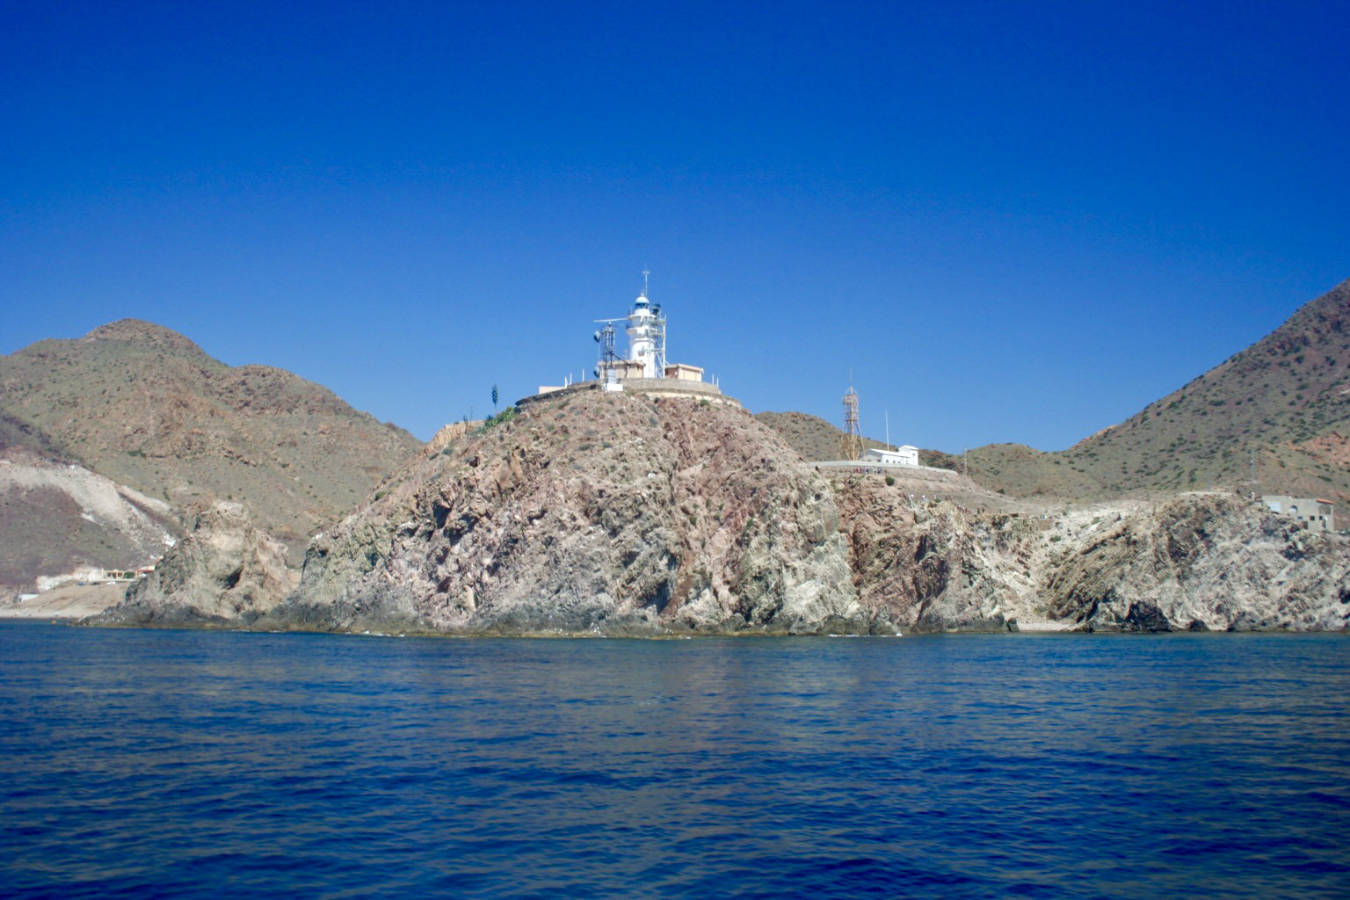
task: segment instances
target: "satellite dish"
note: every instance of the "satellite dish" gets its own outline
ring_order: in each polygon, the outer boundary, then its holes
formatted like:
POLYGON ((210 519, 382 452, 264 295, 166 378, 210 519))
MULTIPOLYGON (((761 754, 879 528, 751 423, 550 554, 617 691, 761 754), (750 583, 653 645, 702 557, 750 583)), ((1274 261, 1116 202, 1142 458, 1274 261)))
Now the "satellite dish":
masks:
POLYGON ((595 331, 593 335, 594 342, 599 342, 601 338, 601 335, 599 331, 595 331))
POLYGON ((593 375, 598 378, 600 375, 600 371, 598 367, 594 369, 593 370, 593 375))

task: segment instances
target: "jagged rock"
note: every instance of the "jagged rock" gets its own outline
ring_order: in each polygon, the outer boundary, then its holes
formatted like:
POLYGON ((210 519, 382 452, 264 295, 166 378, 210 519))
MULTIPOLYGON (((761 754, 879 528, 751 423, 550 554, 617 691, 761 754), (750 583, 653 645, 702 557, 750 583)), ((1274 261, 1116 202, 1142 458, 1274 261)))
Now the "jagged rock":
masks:
POLYGON ((1052 616, 1073 620, 1092 630, 1127 631, 1206 630, 1338 630, 1346 628, 1350 610, 1338 600, 1342 586, 1350 582, 1350 542, 1343 536, 1313 530, 1236 497, 1214 494, 1188 494, 1122 519, 1111 528, 1070 549, 1047 567, 1045 592, 1052 616))
POLYGON ((1010 517, 969 515, 948 501, 931 501, 918 505, 905 493, 872 476, 849 476, 835 481, 845 533, 849 543, 852 574, 862 604, 876 622, 898 625, 905 631, 1007 630, 1011 611, 1022 608, 1029 584, 1019 585, 995 548, 980 547, 981 537, 990 535, 989 522, 1007 544, 1010 517))
POLYGON ((1146 601, 1140 601, 1130 605, 1129 609, 1121 625, 1121 630, 1141 632, 1168 632, 1173 630, 1171 623, 1162 611, 1155 605, 1146 601))
POLYGON ((508 421, 414 461, 376 498, 309 547, 298 592, 266 620, 271 624, 356 630, 393 628, 445 632, 656 634, 734 632, 866 632, 870 619, 859 606, 832 491, 779 437, 739 409, 685 399, 582 391, 532 402, 508 421))
POLYGON ((482 425, 483 420, 468 420, 460 422, 450 423, 441 427, 424 448, 423 452, 429 455, 439 453, 449 445, 482 425))
POLYGON ((125 601, 91 620, 100 624, 247 624, 282 601, 296 583, 296 574, 285 566, 285 547, 256 527, 242 504, 223 501, 193 511, 190 533, 167 554, 151 576, 129 588, 125 601))

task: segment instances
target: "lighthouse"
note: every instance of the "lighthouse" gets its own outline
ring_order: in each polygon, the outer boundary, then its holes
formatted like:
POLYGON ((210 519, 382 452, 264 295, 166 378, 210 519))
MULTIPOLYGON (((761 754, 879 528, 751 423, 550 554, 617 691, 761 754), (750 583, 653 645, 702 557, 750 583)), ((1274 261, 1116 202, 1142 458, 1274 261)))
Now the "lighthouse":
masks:
MULTIPOLYGON (((634 389, 669 392, 676 387, 662 388, 659 382, 703 383, 703 367, 667 362, 667 320, 660 305, 652 303, 648 295, 649 271, 644 271, 642 289, 627 316, 594 320, 601 328, 593 332, 593 338, 600 348, 600 358, 592 373, 604 391, 623 392, 625 383, 634 389), (615 347, 619 323, 623 323, 628 339, 628 355, 621 358, 615 347)), ((714 382, 706 388, 690 389, 701 397, 707 395, 722 396, 714 382)), ((541 393, 561 388, 541 386, 541 393)))
POLYGON ((665 378, 665 319, 661 315, 659 306, 653 306, 647 296, 649 271, 643 270, 643 288, 627 318, 626 332, 629 339, 629 362, 641 365, 642 378, 665 378))

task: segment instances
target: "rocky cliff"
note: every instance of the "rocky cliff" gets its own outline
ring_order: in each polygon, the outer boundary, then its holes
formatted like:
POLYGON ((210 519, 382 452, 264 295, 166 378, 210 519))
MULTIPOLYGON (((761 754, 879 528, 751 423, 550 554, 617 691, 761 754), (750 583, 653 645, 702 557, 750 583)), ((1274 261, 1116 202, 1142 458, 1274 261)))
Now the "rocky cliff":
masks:
POLYGON ((1052 617, 1070 620, 1089 630, 1136 631, 1201 630, 1342 630, 1350 619, 1350 538, 1310 528, 1233 496, 1191 493, 1120 519, 1049 560, 1040 592, 1052 617))
POLYGON ((917 498, 904 484, 890 485, 875 475, 845 475, 833 480, 840 504, 842 529, 849 545, 851 574, 862 605, 877 619, 898 625, 905 631, 983 631, 1008 629, 1018 617, 1026 618, 1034 601, 1034 583, 1025 557, 1038 532, 1019 517, 993 512, 973 512, 946 499, 917 498))
POLYGON ((850 562, 861 606, 908 631, 964 631, 1045 627, 1092 631, 1250 630, 1345 630, 1350 624, 1350 539, 1273 515, 1259 504, 1226 493, 1187 493, 1162 502, 1118 501, 1056 508, 1023 506, 1020 511, 973 509, 937 499, 917 502, 900 487, 889 487, 879 479, 854 476, 836 480, 844 530, 850 542, 850 562))
POLYGON ((165 557, 151 576, 129 587, 124 601, 91 620, 98 624, 167 625, 216 625, 234 626, 250 624, 279 604, 296 585, 296 572, 286 567, 286 548, 256 526, 243 504, 219 501, 193 510, 187 535, 165 557))
POLYGON ((741 410, 686 399, 580 391, 528 404, 518 415, 451 442, 439 453, 416 460, 366 505, 309 546, 297 595, 267 618, 267 624, 346 629, 390 628, 453 632, 653 634, 672 633, 866 631, 872 622, 857 600, 833 492, 778 436, 741 410))
POLYGON ((1161 503, 1138 500, 1037 506, 984 491, 952 472, 918 470, 892 478, 837 470, 827 478, 810 469, 773 431, 738 409, 646 395, 578 391, 537 401, 463 433, 447 434, 439 450, 418 455, 349 516, 310 543, 298 587, 291 591, 278 549, 229 506, 210 509, 156 573, 104 621, 203 622, 263 628, 498 634, 876 633, 1005 630, 1344 630, 1350 611, 1350 539, 1273 516, 1256 504, 1222 493, 1189 493, 1161 503))

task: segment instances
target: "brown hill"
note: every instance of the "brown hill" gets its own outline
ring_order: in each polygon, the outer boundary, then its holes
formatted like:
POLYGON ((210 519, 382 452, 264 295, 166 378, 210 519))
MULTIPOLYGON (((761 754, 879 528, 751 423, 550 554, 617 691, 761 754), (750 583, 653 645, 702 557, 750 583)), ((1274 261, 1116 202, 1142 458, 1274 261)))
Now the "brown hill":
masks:
POLYGON ((76 464, 50 461, 26 450, 10 447, 0 449, 0 584, 18 591, 33 591, 38 576, 56 576, 90 568, 111 569, 133 568, 153 563, 172 542, 176 524, 167 503, 154 500, 76 464))
POLYGON ((1270 335, 1125 421, 1088 438, 1058 456, 1071 467, 1096 480, 1107 493, 1138 489, 1183 490, 1214 484, 1249 485, 1254 461, 1257 486, 1262 492, 1330 496, 1341 504, 1350 501, 1350 366, 1350 280, 1304 306, 1270 335))
POLYGON ((254 365, 231 367, 213 359, 184 336, 148 322, 124 320, 100 327, 76 340, 44 340, 0 359, 0 411, 11 441, 31 446, 45 442, 52 452, 78 459, 95 472, 181 509, 217 498, 246 503, 262 527, 284 540, 296 555, 316 528, 354 505, 421 445, 408 433, 351 408, 329 390, 280 369, 254 365))
MULTIPOLYGON (((755 414, 755 418, 772 429, 807 461, 832 460, 840 458, 843 431, 820 417, 795 411, 781 412, 766 411, 755 414)), ((923 465, 942 468, 959 469, 959 457, 953 457, 939 451, 921 450, 921 461, 923 465)), ((863 436, 862 443, 864 449, 885 447, 884 442, 863 436)))
MULTIPOLYGON (((1251 491, 1253 470, 1259 492, 1328 497, 1338 503, 1342 516, 1350 502, 1350 285, 1349 281, 1304 306, 1270 335, 1122 423, 1092 435, 1064 452, 1044 452, 1018 444, 994 444, 970 450, 965 461, 970 477, 986 487, 1013 495, 1087 499, 1141 493, 1172 493, 1223 485, 1251 491)), ((833 458, 838 452, 839 429, 819 418, 799 413, 761 413, 759 419, 777 430, 806 459, 833 458)), ((924 465, 961 469, 961 457, 923 450, 924 465)))

